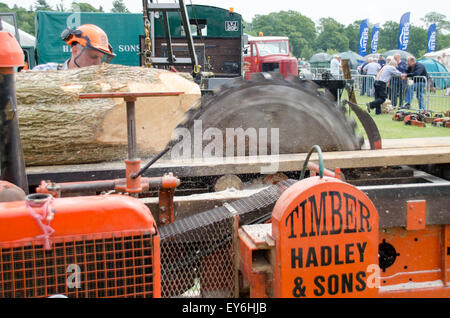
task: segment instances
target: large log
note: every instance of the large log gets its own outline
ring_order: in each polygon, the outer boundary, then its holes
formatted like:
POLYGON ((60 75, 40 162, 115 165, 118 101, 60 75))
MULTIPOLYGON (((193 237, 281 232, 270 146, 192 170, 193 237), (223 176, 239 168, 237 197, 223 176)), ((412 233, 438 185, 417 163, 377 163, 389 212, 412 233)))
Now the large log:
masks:
POLYGON ((78 93, 107 92, 168 92, 179 91, 185 93, 179 96, 138 98, 136 105, 136 123, 138 155, 142 158, 147 158, 161 151, 171 138, 172 131, 181 119, 186 110, 201 96, 200 88, 188 74, 176 73, 155 69, 104 64, 75 70, 38 72, 34 71, 21 72, 16 75, 16 89, 20 129, 26 164, 28 166, 43 165, 90 163, 125 159, 127 149, 126 104, 122 98, 83 100, 78 99, 78 93))

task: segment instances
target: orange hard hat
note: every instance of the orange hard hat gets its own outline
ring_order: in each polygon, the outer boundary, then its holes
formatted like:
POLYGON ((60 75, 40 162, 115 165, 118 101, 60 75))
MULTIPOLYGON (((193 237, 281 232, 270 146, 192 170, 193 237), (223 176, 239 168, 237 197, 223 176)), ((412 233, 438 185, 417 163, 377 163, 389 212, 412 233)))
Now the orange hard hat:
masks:
POLYGON ((67 28, 61 33, 61 37, 63 41, 70 45, 75 42, 79 43, 81 46, 97 50, 105 54, 115 56, 110 45, 109 46, 108 38, 105 32, 99 27, 95 25, 91 24, 84 24, 75 29, 67 28))

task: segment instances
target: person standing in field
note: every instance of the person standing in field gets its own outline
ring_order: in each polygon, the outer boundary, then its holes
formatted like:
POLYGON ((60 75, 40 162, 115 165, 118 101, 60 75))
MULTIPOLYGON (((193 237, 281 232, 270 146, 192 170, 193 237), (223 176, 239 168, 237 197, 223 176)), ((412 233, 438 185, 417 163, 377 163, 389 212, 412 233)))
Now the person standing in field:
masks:
POLYGON ((375 93, 375 97, 374 101, 366 104, 368 113, 370 113, 371 109, 375 107, 375 114, 380 116, 381 112, 381 106, 385 101, 387 97, 387 83, 391 80, 393 76, 399 76, 405 78, 407 74, 403 74, 397 70, 397 62, 393 58, 389 63, 382 68, 377 75, 376 79, 374 83, 375 93))

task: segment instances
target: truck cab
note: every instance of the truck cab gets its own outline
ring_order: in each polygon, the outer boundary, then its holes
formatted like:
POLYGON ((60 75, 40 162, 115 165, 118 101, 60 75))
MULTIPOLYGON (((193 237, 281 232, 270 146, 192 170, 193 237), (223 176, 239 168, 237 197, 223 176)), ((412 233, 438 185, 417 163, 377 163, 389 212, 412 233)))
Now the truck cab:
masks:
POLYGON ((266 72, 279 72, 286 78, 289 76, 298 76, 297 58, 290 56, 289 43, 288 37, 262 36, 258 37, 248 37, 248 44, 244 49, 244 75, 246 80, 250 79, 253 73, 266 72))

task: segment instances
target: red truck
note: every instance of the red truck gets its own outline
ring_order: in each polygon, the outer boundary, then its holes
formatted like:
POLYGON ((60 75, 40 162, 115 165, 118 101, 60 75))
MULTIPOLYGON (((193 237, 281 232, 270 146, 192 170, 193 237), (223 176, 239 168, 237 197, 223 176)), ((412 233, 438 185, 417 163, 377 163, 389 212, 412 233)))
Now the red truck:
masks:
POLYGON ((270 36, 261 36, 257 37, 248 37, 248 45, 244 50, 244 66, 245 78, 246 80, 250 79, 253 73, 266 72, 279 72, 286 78, 291 75, 298 76, 298 67, 296 58, 290 56, 289 43, 288 37, 270 36))

